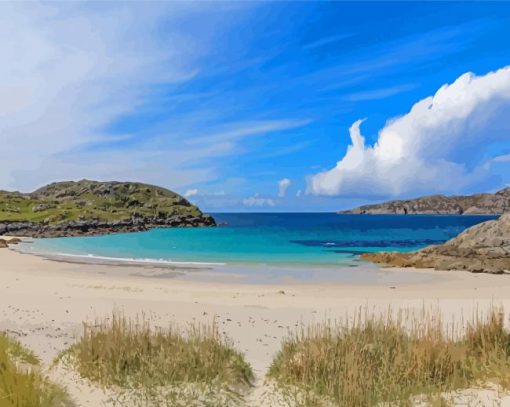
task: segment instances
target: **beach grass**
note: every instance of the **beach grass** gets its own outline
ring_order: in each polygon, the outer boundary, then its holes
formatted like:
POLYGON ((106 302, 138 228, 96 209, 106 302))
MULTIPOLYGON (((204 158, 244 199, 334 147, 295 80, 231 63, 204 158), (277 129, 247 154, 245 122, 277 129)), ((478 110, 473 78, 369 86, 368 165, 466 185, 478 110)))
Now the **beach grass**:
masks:
POLYGON ((39 361, 33 353, 1 332, 0 337, 0 407, 60 407, 73 405, 69 397, 64 389, 52 382, 44 376, 39 367, 39 361))
POLYGON ((362 312, 349 324, 328 322, 310 327, 290 336, 284 343, 273 361, 267 376, 275 380, 281 391, 297 405, 388 406, 411 406, 418 398, 426 400, 429 405, 449 405, 443 395, 454 390, 486 385, 490 383, 508 390, 510 383, 510 334, 505 330, 503 313, 493 309, 487 318, 477 317, 463 327, 443 324, 440 315, 425 313, 420 317, 404 318, 402 312, 396 316, 376 317, 370 316, 362 318, 362 312))
MULTIPOLYGON (((236 397, 243 388, 249 387, 253 377, 251 367, 244 359, 219 332, 215 323, 208 325, 191 325, 182 332, 177 327, 153 328, 145 317, 130 319, 115 311, 111 317, 96 321, 94 324, 84 324, 83 334, 79 340, 60 357, 67 357, 80 375, 103 386, 131 390, 136 394, 152 399, 160 397, 182 399, 182 389, 190 397, 200 388, 199 392, 204 393, 224 392, 236 397)), ((209 393, 208 398, 214 399, 209 393)))

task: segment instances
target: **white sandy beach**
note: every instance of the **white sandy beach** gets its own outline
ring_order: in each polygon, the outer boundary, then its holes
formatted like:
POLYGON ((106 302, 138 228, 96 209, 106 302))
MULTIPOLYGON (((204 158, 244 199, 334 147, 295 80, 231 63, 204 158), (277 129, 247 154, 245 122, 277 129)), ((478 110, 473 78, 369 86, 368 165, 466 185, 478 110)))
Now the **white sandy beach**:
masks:
MULTIPOLYGON (((254 285, 181 280, 168 270, 120 265, 80 264, 53 261, 3 248, 0 252, 0 330, 5 330, 35 351, 45 364, 49 364, 57 354, 71 344, 74 338, 81 333, 82 321, 92 321, 96 318, 108 316, 115 308, 130 316, 145 314, 154 324, 163 326, 174 323, 184 326, 188 323, 198 321, 210 322, 215 318, 221 328, 252 365, 258 378, 257 385, 248 399, 250 405, 264 405, 261 396, 264 375, 283 338, 294 329, 327 319, 339 320, 353 315, 361 309, 376 313, 384 313, 389 309, 440 309, 447 321, 469 319, 475 310, 484 311, 493 306, 501 306, 510 311, 510 276, 432 271, 401 270, 405 273, 425 273, 432 276, 428 282, 393 286, 371 285, 300 284, 254 285), (165 278, 153 277, 161 273, 165 278)), ((67 372, 51 372, 65 383, 79 405, 88 406, 108 405, 108 397, 103 391, 90 387, 86 382, 67 372)), ((506 398, 501 405, 510 405, 506 398)))

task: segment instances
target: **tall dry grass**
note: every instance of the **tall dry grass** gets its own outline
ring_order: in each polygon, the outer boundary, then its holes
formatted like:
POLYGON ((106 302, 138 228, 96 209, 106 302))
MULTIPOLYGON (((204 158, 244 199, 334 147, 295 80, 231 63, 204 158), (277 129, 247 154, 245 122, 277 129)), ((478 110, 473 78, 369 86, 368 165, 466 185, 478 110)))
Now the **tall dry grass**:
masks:
POLYGON ((72 405, 71 400, 63 389, 46 378, 41 372, 39 368, 39 362, 33 353, 23 347, 17 342, 11 339, 4 334, 0 334, 0 407, 60 407, 72 405))
POLYGON ((183 388, 191 384, 206 384, 209 388, 226 388, 233 390, 249 385, 253 377, 252 369, 240 353, 235 350, 226 339, 221 336, 215 324, 192 326, 183 333, 174 327, 166 329, 156 329, 143 317, 136 319, 129 319, 115 311, 110 318, 98 321, 94 325, 85 324, 82 337, 65 354, 82 376, 107 387, 116 386, 121 388, 139 390, 146 394, 155 393, 166 386, 183 388))
POLYGON ((287 395, 305 405, 331 404, 352 407, 385 404, 401 406, 411 405, 412 396, 421 395, 431 400, 441 393, 482 383, 495 382, 506 388, 510 383, 510 336, 504 327, 503 314, 493 310, 486 319, 477 318, 466 326, 463 336, 459 336, 459 329, 452 325, 445 328, 439 315, 427 315, 407 321, 401 316, 357 318, 349 325, 327 323, 311 327, 296 334, 286 340, 273 362, 268 375, 275 379, 287 395))

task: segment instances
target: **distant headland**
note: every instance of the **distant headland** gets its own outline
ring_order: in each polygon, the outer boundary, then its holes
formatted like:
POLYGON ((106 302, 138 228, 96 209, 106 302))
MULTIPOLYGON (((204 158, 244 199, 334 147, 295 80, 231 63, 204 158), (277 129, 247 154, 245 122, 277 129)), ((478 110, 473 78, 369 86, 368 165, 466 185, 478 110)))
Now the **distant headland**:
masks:
POLYGON ((409 200, 396 200, 385 202, 378 204, 366 205, 347 210, 339 211, 340 214, 428 214, 457 215, 499 215, 505 213, 510 213, 510 186, 493 194, 489 193, 483 193, 465 196, 455 196, 435 195, 427 196, 409 200))
POLYGON ((135 182, 102 182, 87 180, 52 183, 31 193, 27 193, 0 191, 0 234, 35 237, 51 237, 89 235, 147 230, 158 227, 185 227, 216 226, 215 220, 177 193, 161 187, 135 182))

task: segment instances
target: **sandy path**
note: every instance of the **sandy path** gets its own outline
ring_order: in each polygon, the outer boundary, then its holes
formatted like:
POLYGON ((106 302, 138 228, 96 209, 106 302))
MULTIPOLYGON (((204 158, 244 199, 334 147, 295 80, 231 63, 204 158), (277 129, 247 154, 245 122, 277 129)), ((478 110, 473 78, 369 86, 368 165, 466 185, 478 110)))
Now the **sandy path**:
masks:
MULTIPOLYGON (((141 270, 147 274, 155 271, 123 266, 74 264, 52 261, 2 248, 0 252, 0 329, 9 331, 37 353, 45 363, 50 363, 58 353, 72 343, 74 337, 81 333, 81 322, 107 316, 114 309, 123 310, 127 315, 134 316, 144 313, 154 324, 164 326, 174 322, 184 326, 190 322, 211 322, 215 317, 221 330, 232 339, 236 347, 244 353, 254 369, 260 385, 273 356, 279 348, 281 340, 291 331, 314 322, 350 317, 362 307, 376 313, 384 312, 389 308, 439 308, 444 314, 446 320, 461 320, 463 316, 469 318, 475 309, 486 310, 492 305, 503 306, 508 312, 510 305, 510 276, 477 275, 464 272, 436 272, 407 270, 402 272, 433 273, 434 278, 427 283, 394 286, 356 285, 314 285, 310 284, 252 285, 184 281, 170 278, 149 278, 132 275, 141 270)), ((94 391, 69 373, 60 373, 81 405, 105 405, 103 392, 94 391)), ((250 399, 253 405, 258 405, 257 400, 260 389, 256 389, 250 399)))

